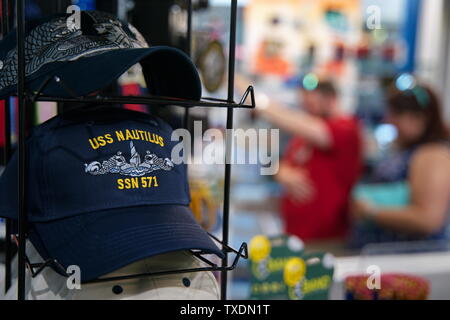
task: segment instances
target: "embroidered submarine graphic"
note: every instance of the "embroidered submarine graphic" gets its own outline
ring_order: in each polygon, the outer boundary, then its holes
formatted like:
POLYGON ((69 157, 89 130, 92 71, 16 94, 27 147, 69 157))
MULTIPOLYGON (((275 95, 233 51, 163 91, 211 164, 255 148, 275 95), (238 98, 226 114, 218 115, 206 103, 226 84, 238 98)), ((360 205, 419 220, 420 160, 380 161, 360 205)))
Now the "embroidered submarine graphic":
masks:
POLYGON ((135 177, 143 176, 144 175, 157 170, 171 171, 174 167, 174 163, 168 158, 160 158, 149 151, 147 151, 143 162, 141 162, 141 158, 132 141, 130 141, 131 157, 128 163, 120 151, 109 159, 102 162, 94 161, 88 164, 85 164, 85 172, 92 175, 115 174, 125 175, 135 177))

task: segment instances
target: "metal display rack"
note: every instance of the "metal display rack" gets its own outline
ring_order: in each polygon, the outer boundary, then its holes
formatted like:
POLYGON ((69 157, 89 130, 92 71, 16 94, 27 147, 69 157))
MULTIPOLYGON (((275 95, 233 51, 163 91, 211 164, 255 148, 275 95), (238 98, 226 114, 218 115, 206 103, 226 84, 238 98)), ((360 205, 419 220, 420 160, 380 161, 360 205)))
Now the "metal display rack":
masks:
MULTIPOLYGON (((255 101, 253 87, 249 86, 239 102, 234 102, 234 83, 237 11, 237 0, 231 0, 228 75, 228 92, 227 99, 203 98, 199 101, 195 101, 155 96, 92 96, 78 97, 72 94, 70 98, 51 97, 42 95, 41 92, 51 79, 48 79, 42 83, 40 90, 32 94, 26 91, 25 74, 25 9, 24 0, 16 0, 15 13, 17 29, 16 39, 17 43, 18 75, 17 92, 19 125, 18 148, 17 146, 19 164, 18 183, 18 235, 11 235, 11 221, 6 221, 6 250, 5 273, 5 290, 9 289, 11 282, 11 264, 12 254, 11 237, 15 239, 18 246, 18 300, 25 300, 25 275, 27 267, 33 278, 46 267, 51 266, 65 272, 55 260, 50 259, 42 263, 33 263, 28 260, 26 253, 26 241, 27 223, 27 182, 26 169, 27 158, 25 141, 26 137, 26 128, 27 110, 31 103, 37 101, 98 103, 111 104, 144 104, 175 105, 185 108, 184 125, 187 126, 189 122, 189 107, 214 107, 227 108, 227 116, 226 129, 233 129, 233 108, 255 108, 255 101), (250 96, 251 104, 244 103, 250 96)), ((206 263, 209 267, 191 269, 171 270, 161 272, 129 275, 120 277, 97 279, 89 282, 101 282, 178 273, 212 271, 221 271, 221 300, 227 300, 227 272, 235 268, 240 258, 248 259, 247 243, 243 243, 237 251, 228 245, 229 239, 230 184, 231 170, 230 161, 225 161, 222 241, 211 235, 210 236, 217 242, 221 244, 224 255, 220 266, 208 260, 201 251, 190 251, 198 258, 206 263), (231 265, 228 264, 228 253, 234 253, 235 257, 231 265)), ((5 162, 9 161, 11 154, 10 109, 6 98, 5 103, 5 162)), ((11 0, 2 0, 2 34, 5 35, 9 31, 8 10, 11 0)), ((187 53, 191 55, 192 23, 192 0, 186 0, 188 7, 188 19, 187 34, 188 44, 187 53)), ((227 136, 226 141, 226 155, 229 155, 232 147, 231 137, 227 136)), ((71 90, 64 85, 63 79, 56 78, 57 82, 70 94, 71 90)))
MULTIPOLYGON (((5 289, 5 293, 11 285, 11 262, 12 258, 11 223, 10 219, 5 219, 5 283, 4 285, 5 289)), ((4 152, 4 161, 5 165, 9 161, 11 154, 11 138, 10 107, 9 98, 4 101, 4 119, 5 117, 4 126, 4 135, 5 139, 4 152)), ((3 37, 9 32, 10 21, 9 20, 9 1, 2 0, 1 6, 2 16, 1 32, 3 37)))

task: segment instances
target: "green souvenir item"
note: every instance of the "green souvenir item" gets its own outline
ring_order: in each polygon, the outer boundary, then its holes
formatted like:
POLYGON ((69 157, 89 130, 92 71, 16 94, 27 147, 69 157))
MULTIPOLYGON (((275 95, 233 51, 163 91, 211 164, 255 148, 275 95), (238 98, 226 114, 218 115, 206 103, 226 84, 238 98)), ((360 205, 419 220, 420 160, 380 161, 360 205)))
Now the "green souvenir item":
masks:
POLYGON ((329 289, 332 283, 333 269, 333 256, 330 254, 310 254, 306 255, 303 251, 304 247, 303 243, 298 237, 286 235, 271 238, 261 235, 257 235, 251 240, 249 247, 251 279, 251 288, 250 299, 278 300, 300 300, 327 299, 329 289))

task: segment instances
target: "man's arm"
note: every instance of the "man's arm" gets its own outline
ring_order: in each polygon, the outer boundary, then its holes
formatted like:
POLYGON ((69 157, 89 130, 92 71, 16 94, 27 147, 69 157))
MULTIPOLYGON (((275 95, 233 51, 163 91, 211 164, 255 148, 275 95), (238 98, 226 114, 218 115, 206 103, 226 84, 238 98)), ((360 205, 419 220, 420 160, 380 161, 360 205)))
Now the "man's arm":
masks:
POLYGON ((293 110, 276 104, 272 102, 269 107, 257 109, 257 113, 281 129, 289 132, 294 135, 299 136, 307 142, 321 149, 330 149, 332 146, 332 138, 325 121, 317 117, 298 110, 293 110))

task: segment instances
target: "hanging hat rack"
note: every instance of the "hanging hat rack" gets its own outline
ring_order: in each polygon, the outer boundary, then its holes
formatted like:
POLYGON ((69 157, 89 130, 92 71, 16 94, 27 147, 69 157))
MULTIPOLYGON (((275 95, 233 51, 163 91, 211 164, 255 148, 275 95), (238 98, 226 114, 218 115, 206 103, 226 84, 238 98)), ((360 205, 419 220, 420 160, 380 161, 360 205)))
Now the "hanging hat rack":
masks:
POLYGON ((67 98, 44 96, 31 97, 36 101, 69 102, 94 103, 111 104, 139 104, 174 105, 187 108, 196 107, 210 107, 233 108, 241 108, 254 109, 254 102, 251 104, 245 104, 245 99, 250 93, 251 97, 251 100, 254 101, 254 91, 252 86, 249 86, 242 97, 241 102, 237 103, 233 101, 229 102, 228 100, 220 99, 209 100, 209 98, 203 98, 198 101, 166 97, 152 96, 94 96, 67 98))
MULTIPOLYGON (((249 86, 237 104, 234 100, 234 89, 237 7, 237 0, 231 0, 228 75, 228 90, 227 99, 209 98, 205 97, 198 101, 154 96, 92 96, 78 97, 71 94, 70 98, 53 97, 41 95, 42 91, 51 79, 44 81, 38 91, 34 93, 26 92, 25 81, 25 35, 24 31, 25 23, 25 0, 16 0, 15 14, 17 27, 16 37, 18 57, 17 80, 17 92, 19 125, 18 148, 17 146, 19 164, 18 187, 19 206, 18 211, 18 235, 15 239, 26 239, 27 225, 27 189, 26 164, 27 158, 25 141, 26 133, 27 106, 31 103, 37 101, 98 103, 115 104, 142 104, 173 105, 185 108, 184 124, 187 128, 189 121, 189 107, 216 107, 227 108, 227 116, 226 129, 233 129, 233 108, 255 108, 255 100, 253 87, 249 86), (251 104, 244 104, 250 94, 251 104)), ((205 252, 190 251, 198 258, 210 266, 202 268, 162 271, 162 272, 131 275, 119 277, 97 279, 90 282, 99 282, 178 273, 206 271, 221 271, 221 300, 227 300, 227 272, 234 269, 241 258, 248 259, 247 243, 242 243, 238 251, 229 246, 229 221, 231 164, 225 160, 224 196, 223 213, 222 240, 210 235, 215 240, 222 245, 223 258, 220 267, 204 257, 205 252), (228 262, 228 253, 232 253, 236 255, 230 266, 228 262)), ((26 269, 27 267, 34 278, 48 266, 58 266, 57 261, 50 259, 42 263, 31 263, 26 254, 26 241, 18 241, 18 300, 26 300, 25 289, 26 269)), ((11 222, 7 218, 6 228, 5 290, 9 289, 11 282, 11 262, 12 256, 11 235, 11 222)), ((11 125, 9 99, 5 99, 5 164, 9 161, 11 154, 11 125)), ((2 34, 6 35, 9 30, 9 20, 10 0, 2 0, 2 34)), ((192 0, 186 0, 188 7, 188 19, 187 37, 188 41, 187 54, 191 56, 192 24, 192 0)), ((230 153, 232 146, 232 142, 228 136, 226 142, 226 154, 230 153)), ((58 79, 60 84, 70 93, 71 89, 65 85, 63 79, 58 79)))
MULTIPOLYGON (((63 80, 56 76, 52 77, 70 97, 55 97, 42 95, 42 92, 50 82, 51 77, 46 78, 36 92, 27 96, 27 97, 31 103, 38 101, 63 102, 93 103, 104 104, 126 104, 130 103, 134 104, 165 105, 174 105, 187 108, 196 107, 215 107, 238 108, 246 108, 250 109, 255 108, 255 103, 254 90, 252 86, 249 86, 242 96, 239 103, 233 101, 223 99, 204 97, 198 101, 177 98, 157 96, 147 95, 149 96, 100 96, 102 95, 77 97, 74 92, 63 80), (244 104, 250 94, 251 104, 244 104)), ((184 111, 188 114, 188 110, 184 111)))
MULTIPOLYGON (((162 276, 166 275, 188 273, 212 271, 223 271, 225 272, 234 270, 241 258, 246 259, 248 258, 248 250, 246 242, 242 243, 238 251, 227 245, 226 245, 212 234, 208 233, 211 238, 223 246, 222 253, 226 254, 230 253, 234 253, 235 257, 231 265, 227 266, 220 266, 203 256, 206 255, 210 255, 210 253, 199 250, 189 250, 194 256, 208 265, 209 267, 192 268, 172 270, 136 274, 120 276, 108 277, 93 279, 95 280, 84 281, 83 284, 127 280, 145 277, 156 276, 162 276)), ((64 276, 69 277, 72 275, 65 271, 64 267, 55 259, 48 259, 43 262, 32 263, 26 254, 25 256, 25 265, 31 274, 31 277, 34 278, 40 274, 46 267, 52 267, 64 276)), ((19 244, 17 237, 13 236, 18 246, 19 244)))

